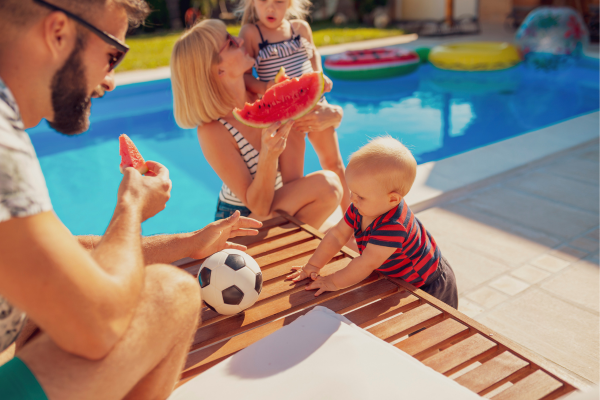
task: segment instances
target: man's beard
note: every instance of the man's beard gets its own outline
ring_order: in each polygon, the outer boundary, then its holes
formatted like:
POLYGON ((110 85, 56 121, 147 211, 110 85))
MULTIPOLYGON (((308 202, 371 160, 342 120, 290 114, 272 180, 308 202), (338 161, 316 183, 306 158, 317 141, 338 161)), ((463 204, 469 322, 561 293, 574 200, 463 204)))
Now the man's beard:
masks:
POLYGON ((69 57, 61 69, 57 71, 52 79, 51 86, 51 98, 54 115, 53 120, 48 122, 52 128, 61 133, 69 135, 73 135, 81 133, 87 130, 89 126, 89 119, 91 99, 87 92, 87 88, 85 74, 85 69, 82 62, 81 56, 84 45, 83 38, 78 37, 74 48, 69 57))

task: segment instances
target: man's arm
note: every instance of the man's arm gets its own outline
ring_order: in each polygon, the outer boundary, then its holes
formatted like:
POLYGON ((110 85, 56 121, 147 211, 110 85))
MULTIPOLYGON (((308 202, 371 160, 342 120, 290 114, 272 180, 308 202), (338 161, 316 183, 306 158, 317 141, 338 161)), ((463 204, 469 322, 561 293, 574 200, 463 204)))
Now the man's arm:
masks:
POLYGON ((158 173, 156 177, 143 177, 136 171, 130 168, 126 169, 120 188, 116 209, 107 231, 93 253, 86 252, 53 212, 46 212, 23 218, 13 218, 0 224, 0 292, 9 302, 27 313, 52 339, 59 347, 70 353, 91 359, 103 358, 125 332, 138 304, 144 275, 141 247, 141 222, 163 209, 168 199, 171 185, 166 168, 148 161, 158 173))
MULTIPOLYGON (((164 234, 146 237, 142 237, 142 251, 145 265, 160 263, 172 263, 180 259, 188 257, 199 259, 207 257, 216 252, 225 249, 231 249, 246 250, 246 246, 228 242, 228 239, 241 236, 255 235, 259 232, 255 229, 262 227, 262 223, 253 219, 239 216, 238 212, 226 219, 216 221, 195 232, 176 234, 164 234)), ((102 236, 77 236, 80 245, 92 252, 100 243, 102 236)))

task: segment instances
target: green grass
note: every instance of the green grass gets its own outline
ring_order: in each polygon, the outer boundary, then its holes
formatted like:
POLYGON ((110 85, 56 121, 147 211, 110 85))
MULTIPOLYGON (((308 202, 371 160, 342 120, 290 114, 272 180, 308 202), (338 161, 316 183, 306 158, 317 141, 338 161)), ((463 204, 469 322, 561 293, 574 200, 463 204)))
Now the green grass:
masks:
MULTIPOLYGON (((140 69, 150 69, 169 65, 171 53, 174 43, 182 32, 170 32, 168 33, 154 34, 135 36, 128 39, 127 44, 131 47, 128 55, 118 67, 117 72, 140 69)), ((401 35, 404 31, 397 29, 380 29, 356 26, 337 27, 330 23, 313 24, 313 37, 317 47, 323 46, 401 35)), ((233 35, 238 35, 241 26, 228 26, 228 31, 233 35)))

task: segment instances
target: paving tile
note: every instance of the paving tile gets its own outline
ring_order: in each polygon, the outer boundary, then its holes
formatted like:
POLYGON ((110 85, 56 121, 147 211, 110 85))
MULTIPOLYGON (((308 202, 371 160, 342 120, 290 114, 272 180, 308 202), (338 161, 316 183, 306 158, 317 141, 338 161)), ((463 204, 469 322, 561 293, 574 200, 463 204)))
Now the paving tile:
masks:
POLYGON ((508 299, 509 297, 492 288, 485 286, 471 293, 466 296, 469 300, 471 300, 487 309, 491 308, 495 306, 508 299))
POLYGON ((600 200, 598 184, 593 184, 553 175, 538 171, 535 171, 509 181, 506 185, 512 188, 546 198, 591 212, 598 214, 600 200))
POLYGON ((569 178, 594 184, 598 184, 599 180, 599 170, 597 161, 576 157, 566 158, 561 159, 543 169, 544 172, 554 175, 569 178))
POLYGON ((451 266, 455 274, 457 282, 459 296, 484 282, 488 281, 504 273, 508 270, 507 266, 490 258, 472 251, 464 246, 454 243, 444 243, 439 243, 442 253, 451 266))
POLYGON ((599 240, 600 238, 600 229, 597 229, 587 234, 586 237, 591 238, 589 239, 594 239, 599 240))
POLYGON ((466 204, 530 229, 540 231, 552 236, 568 240, 581 234, 598 225, 598 214, 587 212, 534 196, 522 193, 506 187, 496 187, 480 193, 463 201, 466 204))
POLYGON ((591 252, 596 250, 600 247, 598 241, 598 240, 585 237, 581 237, 574 240, 569 243, 569 246, 591 252))
MULTIPOLYGON (((471 251, 485 256, 511 268, 519 266, 538 255, 545 253, 552 247, 558 244, 541 244, 534 240, 526 239, 519 235, 506 231, 496 226, 501 226, 504 222, 494 217, 489 217, 457 205, 450 205, 443 208, 432 208, 416 214, 418 217, 440 246, 443 254, 452 247, 458 245, 471 251)), ((454 269, 456 263, 450 259, 449 260, 454 269)))
POLYGON ((537 283, 551 275, 547 272, 542 270, 531 265, 526 265, 515 270, 510 273, 516 277, 525 282, 532 284, 537 283))
POLYGON ((582 158, 598 163, 599 159, 599 149, 597 145, 593 147, 595 148, 590 149, 579 156, 582 158))
MULTIPOLYGON (((550 272, 557 272, 567 267, 570 263, 578 260, 579 259, 569 255, 572 259, 567 260, 563 257, 554 256, 555 252, 550 253, 552 254, 546 254, 538 258, 533 260, 530 264, 541 268, 550 272)), ((563 254, 561 251, 559 254, 563 254)))
POLYGON ((578 249, 573 248, 568 246, 562 246, 554 250, 549 253, 551 255, 567 261, 574 262, 587 256, 588 252, 578 249))
POLYGON ((530 285, 517 279, 513 278, 509 276, 503 276, 488 285, 502 292, 512 296, 517 294, 527 289, 530 285))
POLYGON ((459 305, 458 310, 464 314, 472 318, 474 318, 485 310, 482 307, 463 298, 459 298, 459 305))
POLYGON ((599 265, 591 260, 581 260, 562 272, 557 276, 542 285, 542 288, 556 295, 595 311, 599 312, 600 304, 599 287, 598 283, 600 278, 599 265))
POLYGON ((499 305, 476 319, 483 324, 547 358, 594 382, 598 383, 599 371, 599 319, 597 314, 585 311, 537 288, 532 288, 521 296, 512 299, 499 305))

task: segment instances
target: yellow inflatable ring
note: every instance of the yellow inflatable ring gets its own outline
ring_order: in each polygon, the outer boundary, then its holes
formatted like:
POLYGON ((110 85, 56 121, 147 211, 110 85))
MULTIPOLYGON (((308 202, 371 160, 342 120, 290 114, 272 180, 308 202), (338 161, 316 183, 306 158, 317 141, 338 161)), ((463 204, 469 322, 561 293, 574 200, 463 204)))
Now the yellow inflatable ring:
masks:
POLYGON ((457 43, 437 46, 432 49, 429 55, 429 61, 435 66, 442 69, 462 71, 484 71, 499 70, 509 68, 519 63, 521 59, 519 52, 516 47, 506 42, 467 42, 465 43, 457 43))

